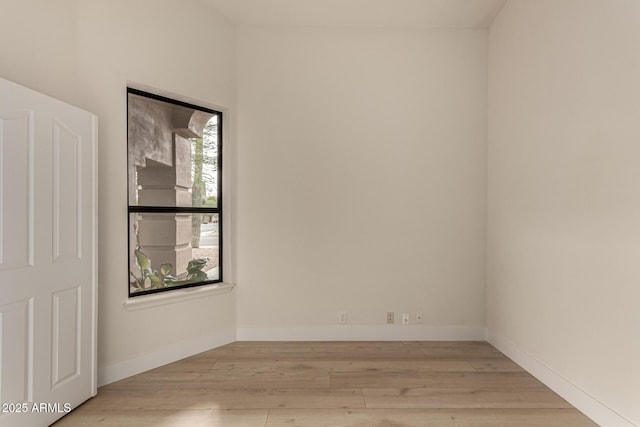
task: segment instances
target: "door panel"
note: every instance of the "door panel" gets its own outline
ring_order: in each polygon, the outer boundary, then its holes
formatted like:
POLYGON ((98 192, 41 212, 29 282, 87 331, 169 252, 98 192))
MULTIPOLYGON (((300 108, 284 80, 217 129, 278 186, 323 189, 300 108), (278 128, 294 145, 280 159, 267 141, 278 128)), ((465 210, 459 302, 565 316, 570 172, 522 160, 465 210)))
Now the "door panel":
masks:
POLYGON ((82 259, 82 224, 81 220, 82 212, 81 198, 82 190, 82 157, 81 153, 82 141, 80 136, 76 134, 64 124, 57 120, 53 121, 53 171, 52 175, 53 191, 53 253, 54 261, 62 261, 74 258, 82 259))
POLYGON ((8 404, 27 403, 28 413, 0 413, 0 425, 21 426, 47 426, 65 414, 57 410, 68 404, 75 407, 96 393, 96 274, 96 178, 95 157, 97 120, 92 114, 0 78, 0 249, 0 305, 1 325, 0 334, 0 402, 8 404), (33 412, 33 404, 55 404, 44 412, 33 412))
POLYGON ((32 201, 29 196, 32 191, 33 178, 33 113, 29 111, 0 112, 0 262, 0 269, 13 269, 33 265, 33 216, 32 201))
POLYGON ((32 332, 33 320, 33 298, 8 304, 0 307, 0 352, 2 356, 0 360, 2 376, 0 378, 0 402, 19 402, 28 401, 33 395, 33 374, 32 370, 33 348, 33 336, 32 332))
POLYGON ((52 319, 51 324, 53 329, 51 358, 52 362, 52 390, 80 375, 81 371, 79 363, 81 356, 81 325, 80 286, 55 292, 52 297, 52 319))

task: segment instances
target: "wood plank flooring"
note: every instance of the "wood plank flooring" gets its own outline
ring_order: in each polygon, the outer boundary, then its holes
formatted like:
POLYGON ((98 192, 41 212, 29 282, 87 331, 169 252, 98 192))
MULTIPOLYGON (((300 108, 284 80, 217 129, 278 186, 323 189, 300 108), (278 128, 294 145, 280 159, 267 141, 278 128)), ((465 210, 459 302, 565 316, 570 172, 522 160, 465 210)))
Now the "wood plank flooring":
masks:
POLYGON ((593 422, 486 342, 237 342, 101 387, 97 396, 56 423, 55 427, 99 426, 278 427, 356 426, 361 427, 568 427, 597 426, 593 422))

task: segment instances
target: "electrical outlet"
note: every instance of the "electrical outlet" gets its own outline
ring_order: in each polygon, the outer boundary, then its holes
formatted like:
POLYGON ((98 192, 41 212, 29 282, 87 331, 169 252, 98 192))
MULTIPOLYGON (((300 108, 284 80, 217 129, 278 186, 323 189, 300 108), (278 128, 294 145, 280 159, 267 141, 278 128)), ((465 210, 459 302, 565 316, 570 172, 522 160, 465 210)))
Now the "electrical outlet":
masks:
POLYGON ((417 312, 415 317, 416 323, 417 324, 422 324, 423 322, 423 313, 421 312, 417 312))
POLYGON ((406 313, 405 312, 402 316, 402 325, 409 325, 410 321, 410 314, 406 313))
POLYGON ((394 318, 394 312, 387 312, 386 319, 386 323, 389 324, 393 324, 395 323, 394 318))
POLYGON ((348 315, 347 311, 340 311, 339 314, 339 323, 341 324, 345 324, 347 323, 348 315))

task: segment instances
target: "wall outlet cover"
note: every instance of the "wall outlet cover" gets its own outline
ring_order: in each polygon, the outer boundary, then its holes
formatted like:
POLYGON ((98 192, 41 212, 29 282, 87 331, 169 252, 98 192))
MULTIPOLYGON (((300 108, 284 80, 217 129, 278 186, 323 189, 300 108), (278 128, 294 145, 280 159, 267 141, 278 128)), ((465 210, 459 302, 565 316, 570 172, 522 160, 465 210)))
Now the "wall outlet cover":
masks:
POLYGON ((393 324, 395 323, 394 316, 394 312, 387 312, 386 319, 386 323, 389 324, 393 324))
POLYGON ((347 311, 340 311, 339 314, 339 323, 342 324, 347 324, 348 319, 348 315, 347 311))

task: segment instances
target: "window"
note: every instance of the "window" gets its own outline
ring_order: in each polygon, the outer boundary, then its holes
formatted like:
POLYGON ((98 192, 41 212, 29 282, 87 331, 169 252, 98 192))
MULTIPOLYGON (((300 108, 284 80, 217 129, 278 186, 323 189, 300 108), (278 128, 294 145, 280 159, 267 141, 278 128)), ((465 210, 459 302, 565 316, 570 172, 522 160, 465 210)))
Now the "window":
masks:
POLYGON ((129 297, 194 286, 222 282, 222 113, 217 111, 134 89, 127 88, 128 142, 129 287, 129 297))

